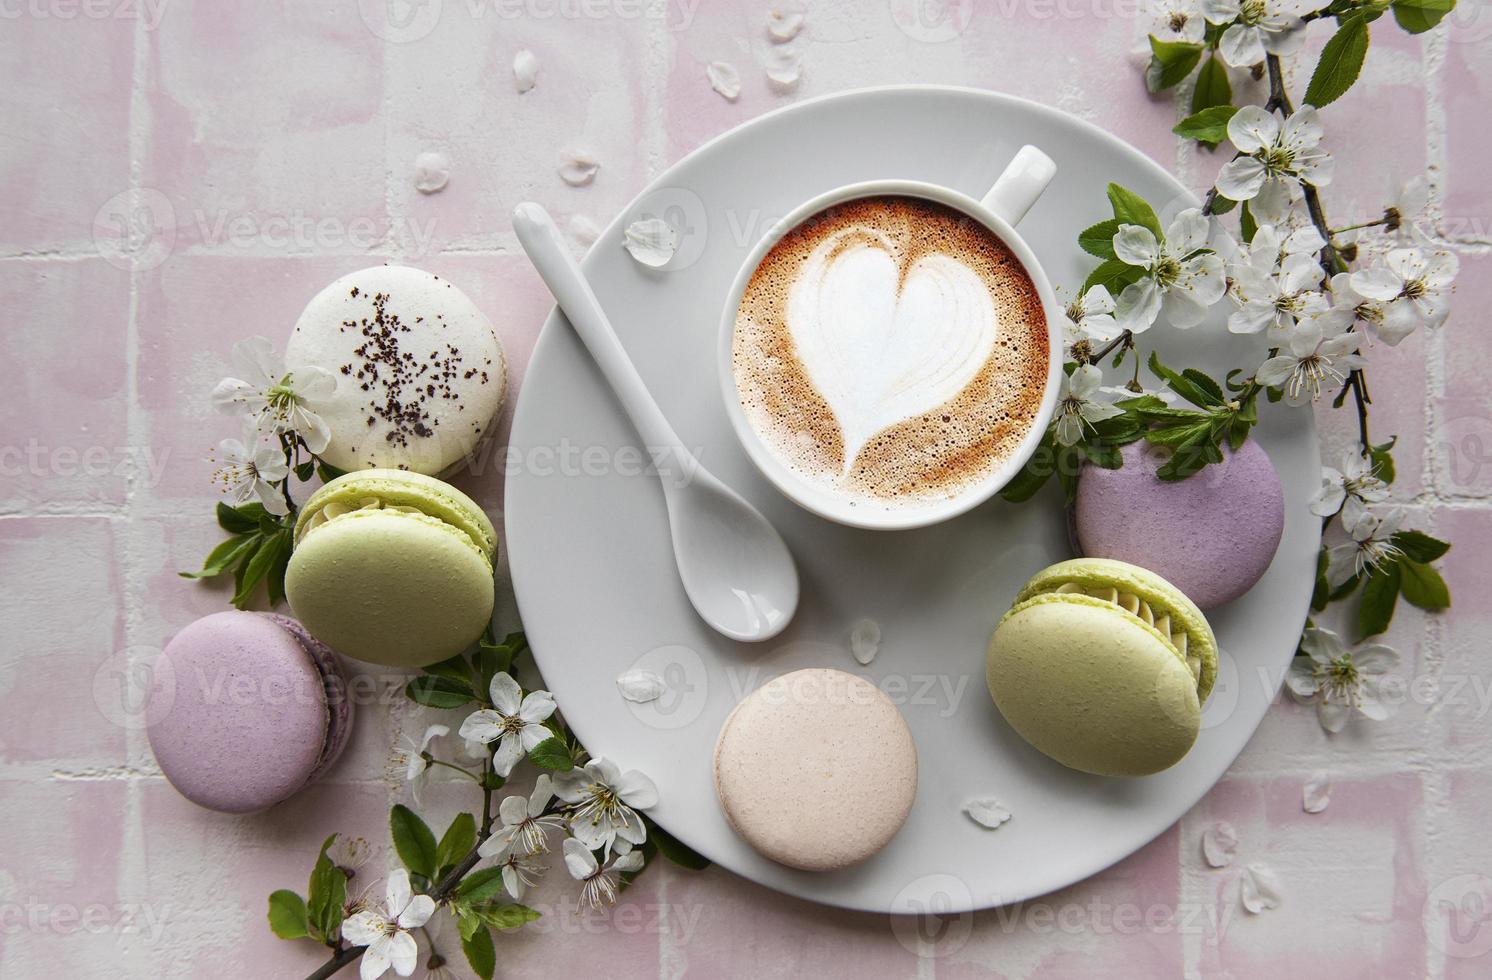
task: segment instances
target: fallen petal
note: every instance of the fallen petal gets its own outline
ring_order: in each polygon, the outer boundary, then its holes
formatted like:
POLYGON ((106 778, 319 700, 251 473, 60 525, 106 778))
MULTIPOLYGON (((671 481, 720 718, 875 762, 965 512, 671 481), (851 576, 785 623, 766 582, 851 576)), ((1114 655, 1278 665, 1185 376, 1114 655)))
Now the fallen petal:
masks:
POLYGON ((804 15, 800 12, 769 9, 766 15, 767 31, 770 38, 775 42, 781 43, 789 41, 796 37, 804 25, 804 15))
POLYGON ((1323 771, 1318 771, 1303 785, 1303 808, 1306 813, 1320 813, 1326 809, 1330 801, 1331 782, 1327 774, 1323 771))
POLYGON ((705 70, 712 88, 723 97, 729 101, 734 101, 739 97, 741 87, 739 73, 733 65, 725 62, 716 61, 710 63, 705 70))
POLYGON ((677 249, 678 237, 673 227, 661 218, 651 217, 637 220, 628 225, 624 233, 624 247, 636 261, 651 268, 660 268, 669 262, 677 249))
POLYGON ((575 213, 568 222, 568 231, 578 244, 588 246, 597 240, 601 232, 600 228, 587 216, 575 213))
POLYGON ((526 93, 535 87, 539 68, 539 62, 537 57, 531 50, 523 49, 516 53, 513 63, 513 72, 515 80, 516 89, 518 93, 526 93))
POLYGON ((619 676, 616 681, 618 688, 625 699, 638 703, 645 703, 658 699, 666 689, 666 684, 660 675, 645 669, 632 669, 619 676))
POLYGON ((971 818, 974 822, 987 829, 996 829, 1011 819, 1012 813, 998 801, 990 796, 969 801, 963 808, 963 812, 971 818))
POLYGON ((599 169, 600 164, 590 152, 582 150, 570 150, 565 156, 564 161, 558 171, 561 179, 571 186, 583 186, 591 183, 599 169))
POLYGON ((1202 848, 1204 859, 1210 867, 1221 868, 1230 864, 1235 856, 1238 842, 1236 832, 1230 823, 1220 822, 1204 831, 1202 838, 1202 848))
POLYGON ((1259 914, 1264 911, 1278 908, 1282 903, 1279 883, 1277 878, 1271 870, 1258 863, 1253 863, 1246 867, 1241 878, 1240 897, 1244 907, 1250 914, 1259 914))
POLYGON ((783 93, 796 89, 801 79, 802 67, 802 58, 798 51, 784 47, 776 47, 767 53, 765 60, 766 74, 773 88, 783 93))
POLYGON ((881 637, 880 626, 873 620, 866 618, 856 622, 850 631, 850 645, 853 656, 861 665, 868 665, 877 655, 881 637))
POLYGON ((415 170, 414 185, 422 193, 429 194, 437 192, 447 185, 449 178, 449 162, 442 153, 431 151, 427 151, 418 155, 414 163, 415 170))

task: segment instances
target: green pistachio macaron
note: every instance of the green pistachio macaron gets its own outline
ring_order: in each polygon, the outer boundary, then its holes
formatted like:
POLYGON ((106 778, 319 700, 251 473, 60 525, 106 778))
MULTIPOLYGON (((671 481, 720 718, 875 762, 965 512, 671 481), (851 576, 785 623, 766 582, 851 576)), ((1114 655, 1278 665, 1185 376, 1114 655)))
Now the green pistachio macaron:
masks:
POLYGON ((347 656, 370 663, 403 667, 422 667, 456 655, 478 639, 490 621, 494 600, 493 566, 497 532, 479 506, 462 492, 438 479, 407 471, 372 468, 343 475, 315 491, 302 509, 295 527, 295 545, 286 574, 286 597, 297 618, 316 638, 347 656))
POLYGON ((1008 723, 1033 747, 1070 768, 1099 775, 1140 776, 1170 768, 1190 750, 1200 730, 1201 708, 1211 691, 1217 672, 1217 641, 1202 612, 1178 589, 1150 570, 1116 560, 1085 558, 1061 562, 1038 573, 1030 580, 996 628, 987 652, 987 681, 993 700, 1008 723))

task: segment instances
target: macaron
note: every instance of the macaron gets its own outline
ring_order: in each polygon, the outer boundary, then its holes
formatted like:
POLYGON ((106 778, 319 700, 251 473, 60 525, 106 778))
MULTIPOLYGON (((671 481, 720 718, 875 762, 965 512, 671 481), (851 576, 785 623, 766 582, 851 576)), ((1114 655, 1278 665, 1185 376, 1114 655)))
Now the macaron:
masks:
POLYGON ((331 438, 321 457, 340 469, 393 468, 440 475, 473 455, 500 412, 506 393, 506 360, 491 322, 460 289, 433 274, 409 267, 375 266, 339 278, 311 299, 294 327, 284 354, 289 371, 311 365, 331 372, 338 382, 333 393, 306 403, 327 422, 331 438))
POLYGON ((306 502, 297 519, 285 587, 290 608, 313 635, 342 654, 368 663, 411 668, 429 665, 462 652, 480 637, 490 621, 494 603, 493 565, 497 533, 484 511, 464 493, 436 478, 401 470, 373 469, 345 474, 319 488, 306 502))
POLYGON ((915 799, 918 763, 911 733, 896 706, 870 680, 837 670, 816 668, 795 671, 773 679, 740 702, 723 725, 714 751, 714 778, 721 809, 734 831, 765 857, 790 867, 813 871, 832 871, 858 864, 885 848, 904 823, 915 799))
POLYGON ((986 669, 988 687, 998 709, 1012 728, 1036 749, 1069 768, 1105 776, 1142 776, 1168 769, 1187 754, 1199 734, 1202 708, 1213 686, 1218 666, 1215 636, 1200 609, 1175 586, 1145 568, 1115 560, 1084 558, 1055 563, 1032 578, 1000 621, 988 646, 986 669))
POLYGON ((277 614, 229 610, 197 619, 169 641, 154 669, 147 733, 151 747, 166 779, 186 798, 205 808, 232 813, 248 813, 274 806, 314 781, 336 761, 348 741, 354 715, 344 676, 335 655, 294 620, 277 614))
POLYGON ((1084 555, 1129 561, 1161 574, 1206 611, 1241 597, 1265 574, 1280 543, 1284 527, 1284 498, 1280 480, 1266 452, 1252 439, 1235 452, 1224 449, 1224 460, 1180 481, 1163 482, 1155 475, 1164 458, 1138 441, 1122 448, 1123 466, 1115 470, 1086 465, 1080 474, 1075 509, 1075 524, 1079 544, 1084 555))

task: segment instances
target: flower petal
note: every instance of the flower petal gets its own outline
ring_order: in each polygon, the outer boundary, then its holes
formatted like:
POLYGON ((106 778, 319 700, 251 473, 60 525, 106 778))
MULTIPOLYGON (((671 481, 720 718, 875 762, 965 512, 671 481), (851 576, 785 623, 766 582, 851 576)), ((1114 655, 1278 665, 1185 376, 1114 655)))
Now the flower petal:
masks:
POLYGON ((397 923, 401 929, 413 929, 424 925, 434 913, 436 906, 432 896, 421 894, 413 897, 398 918, 397 923))
POLYGON ((403 977, 411 976, 418 962, 418 950, 416 940, 407 932, 401 931, 391 936, 389 944, 389 960, 396 974, 403 977))
POLYGON ((1179 258, 1183 258, 1199 248, 1206 246, 1209 235, 1210 224, 1199 208, 1189 208, 1179 213, 1168 228, 1166 234, 1166 240, 1169 251, 1179 258))
POLYGON ((614 788, 618 794, 628 805, 641 809, 648 809, 656 805, 659 800, 658 790, 652 779, 640 771, 632 770, 627 772, 615 783, 614 788))
POLYGON ((519 684, 506 672, 500 672, 492 678, 489 691, 490 699, 497 711, 506 716, 513 716, 520 710, 522 693, 519 684))
POLYGON ((513 768, 523 757, 525 753, 521 738, 511 734, 507 734, 501 739, 495 752, 493 762, 494 770, 500 777, 507 778, 511 773, 513 768))
POLYGON ((1249 156, 1243 156, 1230 161, 1221 168, 1216 181, 1216 188, 1221 195, 1235 201, 1249 201, 1257 195, 1265 180, 1265 169, 1259 161, 1249 156))
POLYGON ((369 910, 363 910, 343 920, 341 929, 342 939, 355 946, 368 946, 377 938, 383 934, 386 920, 376 912, 369 910))
POLYGON ((1259 28, 1234 22, 1224 33, 1219 44, 1219 53, 1226 64, 1233 67, 1245 68, 1264 60, 1265 50, 1259 28))
POLYGON ((523 700, 517 713, 521 720, 530 724, 542 722, 551 716, 556 709, 556 701, 549 692, 540 690, 529 693, 523 700))
POLYGON ((1154 233, 1147 227, 1124 223, 1113 237, 1112 243, 1116 256, 1126 264, 1148 268, 1160 258, 1160 248, 1154 233))
POLYGON ((501 715, 490 709, 483 708, 477 710, 468 716, 461 724, 458 733, 463 739, 489 743, 499 738, 503 731, 501 715))
POLYGON ((586 845, 574 837, 564 839, 562 847, 565 864, 572 877, 578 880, 584 880, 599 869, 594 855, 586 845))

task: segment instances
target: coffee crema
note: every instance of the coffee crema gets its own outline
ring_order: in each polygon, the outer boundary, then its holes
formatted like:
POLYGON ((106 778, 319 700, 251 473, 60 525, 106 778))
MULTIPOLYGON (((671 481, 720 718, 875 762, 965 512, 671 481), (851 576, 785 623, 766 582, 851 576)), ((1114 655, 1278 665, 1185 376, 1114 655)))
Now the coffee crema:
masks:
POLYGON ((1037 289, 1022 264, 997 234, 956 209, 920 198, 879 195, 838 204, 805 220, 774 245, 750 278, 737 312, 732 341, 732 371, 741 408, 760 440, 797 476, 849 500, 920 504, 951 498, 982 482, 1017 452, 1039 413, 1047 382, 1049 347, 1045 315, 1037 289))

